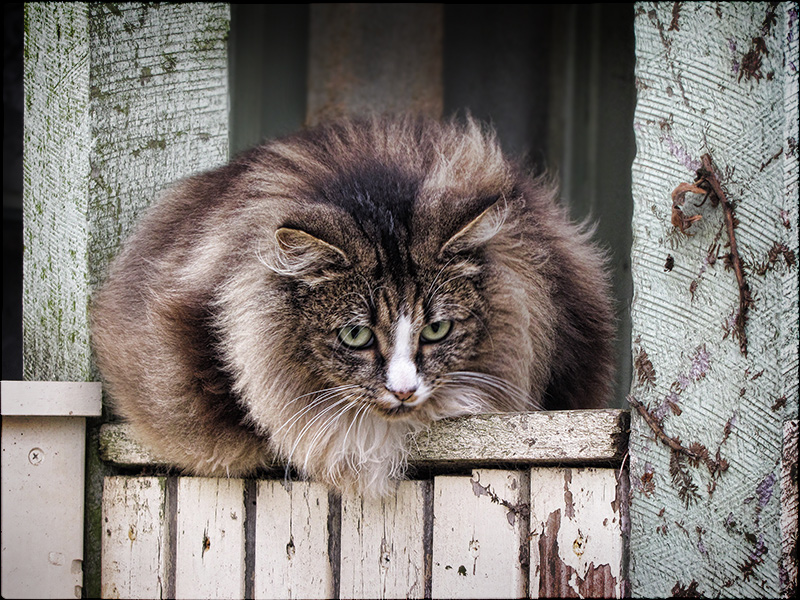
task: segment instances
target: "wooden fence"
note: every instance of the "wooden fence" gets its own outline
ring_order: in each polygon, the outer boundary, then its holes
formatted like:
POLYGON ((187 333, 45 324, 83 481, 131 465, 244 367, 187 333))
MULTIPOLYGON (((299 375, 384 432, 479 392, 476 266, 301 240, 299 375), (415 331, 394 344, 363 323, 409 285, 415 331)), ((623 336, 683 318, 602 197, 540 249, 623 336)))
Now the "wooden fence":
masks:
MULTIPOLYGON (((106 478, 103 492, 102 597, 255 598, 419 598, 432 597, 481 598, 558 597, 578 594, 582 597, 620 597, 623 589, 627 475, 619 466, 627 446, 627 411, 602 410, 469 417, 440 423, 413 441, 412 467, 419 478, 398 483, 395 492, 380 500, 347 493, 339 497, 320 484, 291 480, 291 476, 258 479, 116 476, 106 478)), ((102 456, 119 467, 139 469, 154 465, 151 457, 128 436, 125 426, 107 425, 101 435, 102 456)))

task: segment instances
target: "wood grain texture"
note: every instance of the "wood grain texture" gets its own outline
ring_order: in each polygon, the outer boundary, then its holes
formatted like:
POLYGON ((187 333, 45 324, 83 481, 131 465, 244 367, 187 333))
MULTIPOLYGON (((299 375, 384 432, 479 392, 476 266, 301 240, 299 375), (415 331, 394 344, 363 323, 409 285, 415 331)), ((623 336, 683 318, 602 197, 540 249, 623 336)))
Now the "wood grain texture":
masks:
POLYGON ((797 42, 796 4, 637 3, 635 16, 638 100, 634 122, 638 151, 633 167, 633 254, 634 300, 632 308, 635 372, 632 396, 649 411, 658 433, 639 412, 632 416, 630 445, 631 465, 631 583, 633 596, 660 597, 691 591, 708 596, 774 596, 779 594, 780 503, 777 495, 783 420, 797 411, 797 268, 778 261, 759 274, 775 243, 783 243, 797 257, 797 130, 796 91, 797 42), (733 272, 725 268, 728 239, 720 209, 690 193, 684 206, 687 215, 702 215, 685 237, 670 223, 671 193, 681 182, 692 182, 703 154, 710 153, 727 197, 734 203, 738 222, 735 233, 747 280, 756 300, 746 326, 748 353, 742 353, 731 325, 738 309, 740 290, 733 272), (676 451, 665 443, 669 437, 690 452, 676 451), (669 253, 675 265, 669 272, 663 267, 669 253))
POLYGON ((386 498, 378 499, 346 494, 340 500, 320 484, 279 480, 244 481, 240 479, 107 477, 104 496, 103 595, 115 597, 235 597, 280 598, 510 597, 569 596, 579 593, 584 597, 619 597, 623 555, 620 528, 621 503, 614 469, 583 469, 543 467, 531 470, 475 470, 472 476, 440 476, 431 481, 403 481, 386 498))
POLYGON ((340 598, 425 598, 427 565, 430 549, 425 547, 425 503, 432 484, 427 481, 405 481, 397 484, 395 493, 384 499, 366 498, 353 494, 346 494, 342 500, 340 590, 340 598))
POLYGON ((106 266, 140 214, 170 182, 222 163, 227 159, 227 56, 228 6, 223 4, 180 4, 32 3, 26 6, 24 177, 24 377, 29 380, 86 381, 94 378, 89 341, 89 301, 92 289, 102 279, 106 266))
POLYGON ((333 598, 334 585, 333 574, 328 554, 330 535, 328 520, 329 516, 328 489, 320 484, 306 482, 258 481, 255 556, 255 579, 254 592, 256 598, 333 598))
POLYGON ((243 598, 245 589, 244 487, 242 479, 204 478, 181 478, 178 482, 177 533, 175 594, 179 598, 243 598))
POLYGON ((520 509, 527 500, 527 474, 515 471, 493 470, 475 470, 472 476, 441 476, 434 479, 434 519, 432 573, 432 596, 438 598, 450 597, 467 598, 517 598, 526 596, 526 569, 524 565, 523 540, 527 534, 527 520, 520 509))
MULTIPOLYGON (((413 465, 449 468, 516 463, 527 464, 620 465, 627 448, 629 414, 627 410, 600 410, 544 412, 508 414, 480 415, 445 420, 434 423, 428 431, 419 434, 409 442, 409 460, 413 465)), ((169 465, 167 461, 158 458, 136 441, 128 426, 122 423, 111 423, 103 426, 100 435, 100 453, 104 461, 120 466, 169 465)))
POLYGON ((572 463, 593 464, 619 464, 626 451, 628 411, 607 409, 603 410, 563 411, 479 415, 440 421, 434 424, 429 431, 418 434, 410 446, 410 461, 415 463, 459 466, 498 463, 529 463, 552 464, 572 463))
POLYGON ((23 280, 23 375, 27 380, 58 381, 89 381, 91 370, 87 313, 89 290, 86 274, 89 257, 89 230, 87 223, 91 141, 91 122, 89 118, 90 55, 89 12, 87 3, 30 3, 25 6, 25 86, 23 173, 24 271, 23 280))
POLYGON ((530 509, 530 597, 575 597, 622 598, 622 537, 620 509, 622 500, 617 493, 617 471, 613 469, 579 469, 535 468, 530 471, 531 490, 530 509))
POLYGON ((106 477, 104 484, 102 554, 103 562, 101 592, 103 598, 163 598, 166 592, 168 552, 167 547, 168 543, 166 509, 166 477, 106 477))

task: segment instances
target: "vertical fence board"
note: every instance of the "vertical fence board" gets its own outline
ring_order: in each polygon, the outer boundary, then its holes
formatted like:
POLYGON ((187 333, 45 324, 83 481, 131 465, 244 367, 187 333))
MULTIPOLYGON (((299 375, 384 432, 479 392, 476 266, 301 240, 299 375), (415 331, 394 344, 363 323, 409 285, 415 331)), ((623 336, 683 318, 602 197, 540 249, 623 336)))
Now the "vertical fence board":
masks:
POLYGON ((425 538, 425 503, 431 483, 422 481, 404 481, 397 484, 396 493, 382 499, 367 498, 354 494, 346 494, 342 501, 340 598, 423 598, 425 591, 426 559, 425 538))
POLYGON ((433 508, 434 519, 433 542, 432 597, 487 598, 517 598, 526 594, 526 576, 521 560, 521 546, 527 523, 519 509, 525 501, 526 475, 519 471, 475 470, 472 478, 464 476, 441 476, 435 478, 433 508))
POLYGON ((178 483, 176 574, 176 597, 181 598, 244 598, 244 566, 245 550, 244 527, 244 489, 243 480, 237 479, 184 477, 178 483))
POLYGON ((333 596, 333 575, 329 558, 329 497, 327 487, 319 483, 293 482, 286 486, 280 481, 258 481, 255 554, 256 558, 254 591, 257 598, 328 598, 333 596))
POLYGON ((85 419, 45 416, 25 416, 3 415, 1 424, 2 434, 2 457, 0 470, 1 492, 0 512, 2 523, 2 549, 0 567, 3 598, 81 597, 83 542, 82 532, 83 506, 85 419))
POLYGON ((125 477, 121 476, 105 478, 103 499, 102 574, 101 595, 105 598, 163 598, 166 586, 166 568, 168 560, 166 514, 166 477, 125 477))
POLYGON ((617 496, 617 475, 614 469, 579 469, 535 468, 531 471, 530 533, 530 597, 621 597, 621 570, 622 540, 620 510, 620 500, 617 496))

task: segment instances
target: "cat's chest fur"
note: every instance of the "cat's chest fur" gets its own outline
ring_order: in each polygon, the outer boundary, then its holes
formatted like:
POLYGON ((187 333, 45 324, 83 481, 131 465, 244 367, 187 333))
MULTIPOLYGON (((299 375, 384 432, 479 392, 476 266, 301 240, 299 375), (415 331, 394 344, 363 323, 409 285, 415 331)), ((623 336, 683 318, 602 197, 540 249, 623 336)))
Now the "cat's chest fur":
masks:
POLYGON ((168 460, 199 474, 245 474, 261 468, 267 455, 276 452, 302 472, 335 486, 379 493, 404 472, 406 434, 441 418, 465 414, 603 405, 610 387, 613 316, 602 260, 585 231, 569 222, 547 182, 530 178, 504 158, 491 134, 472 121, 460 126, 406 117, 330 123, 256 148, 225 167, 181 182, 151 209, 114 264, 93 305, 93 338, 98 364, 119 413, 131 422, 143 441, 168 460))

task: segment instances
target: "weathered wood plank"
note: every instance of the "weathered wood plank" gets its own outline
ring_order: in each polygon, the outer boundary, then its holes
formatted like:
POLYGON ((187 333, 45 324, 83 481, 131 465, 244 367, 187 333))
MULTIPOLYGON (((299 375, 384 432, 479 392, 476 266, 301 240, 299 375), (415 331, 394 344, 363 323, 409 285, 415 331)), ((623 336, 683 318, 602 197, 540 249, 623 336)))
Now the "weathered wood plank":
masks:
POLYGON ((103 598, 161 598, 166 596, 167 564, 169 558, 166 510, 166 477, 106 477, 104 484, 103 502, 102 573, 101 593, 103 598))
POLYGON ((779 595, 780 505, 777 494, 783 422, 797 414, 798 268, 789 265, 785 256, 798 255, 797 149, 797 5, 793 3, 637 3, 635 16, 637 102, 634 125, 638 153, 632 169, 634 200, 632 266, 635 292, 632 313, 636 378, 631 392, 639 407, 631 420, 631 583, 633 596, 660 597, 689 592, 706 596, 758 597, 779 595), (672 223, 674 190, 682 183, 694 181, 705 153, 710 155, 724 194, 735 206, 736 220, 726 222, 718 195, 702 204, 702 195, 688 194, 682 207, 685 216, 700 216, 685 236, 672 223), (743 286, 732 269, 732 230, 738 254, 746 263, 743 286), (737 320, 750 296, 753 300, 743 326, 737 320), (770 263, 770 253, 778 244, 787 250, 770 263))
POLYGON ((100 416, 102 409, 102 385, 98 382, 16 381, 2 381, 2 406, 0 410, 3 416, 15 415, 20 416, 100 416))
POLYGON ((593 464, 619 464, 627 449, 628 411, 607 409, 602 410, 562 411, 479 415, 440 421, 434 424, 429 431, 418 435, 410 445, 412 463, 454 466, 479 466, 487 464, 519 463, 560 464, 570 463, 593 464))
POLYGON ((329 557, 330 530, 329 523, 329 493, 327 488, 321 484, 305 482, 259 481, 257 497, 254 587, 255 598, 332 598, 334 590, 333 572, 329 557))
MULTIPOLYGON (((418 434, 409 444, 409 462, 421 466, 438 466, 446 468, 503 464, 542 464, 619 465, 627 449, 629 411, 607 409, 602 410, 543 412, 470 416, 440 421, 432 425, 429 431, 418 434)), ((121 466, 168 465, 166 461, 160 460, 139 444, 125 424, 114 423, 103 426, 100 435, 100 449, 102 460, 121 466)))
POLYGON ((91 121, 89 117, 89 12, 87 3, 31 3, 25 6, 25 73, 23 205, 24 233, 23 358, 24 378, 30 380, 88 381, 92 377, 87 311, 89 288, 86 276, 88 253, 87 210, 91 121))
POLYGON ((24 379, 48 381, 90 381, 94 376, 89 343, 89 305, 92 289, 102 277, 108 262, 141 213, 166 185, 191 173, 221 164, 227 158, 227 54, 228 6, 224 4, 90 3, 43 2, 26 5, 25 27, 24 240, 24 379))
POLYGON ((434 517, 432 572, 432 597, 485 598, 517 598, 526 596, 526 567, 522 561, 526 553, 521 552, 527 532, 527 520, 523 507, 527 502, 527 474, 523 472, 496 470, 475 470, 472 476, 441 476, 434 479, 434 517))
POLYGON ((177 598, 243 598, 245 590, 244 486, 242 479, 206 478, 181 478, 178 482, 176 567, 175 592, 177 598))
POLYGON ((622 540, 620 506, 625 500, 617 495, 617 471, 613 469, 578 469, 536 468, 531 470, 530 531, 530 597, 578 597, 621 598, 622 540))
POLYGON ((426 535, 426 503, 431 491, 431 483, 426 481, 405 481, 397 484, 396 493, 382 499, 368 498, 354 494, 345 494, 342 500, 341 541, 340 598, 424 598, 426 589, 426 576, 430 549, 425 549, 426 535))
POLYGON ((1 484, 0 518, 2 523, 2 551, 0 555, 0 595, 4 598, 81 598, 82 584, 84 471, 86 429, 84 418, 3 416, 0 426, 2 433, 0 468, 1 484))

